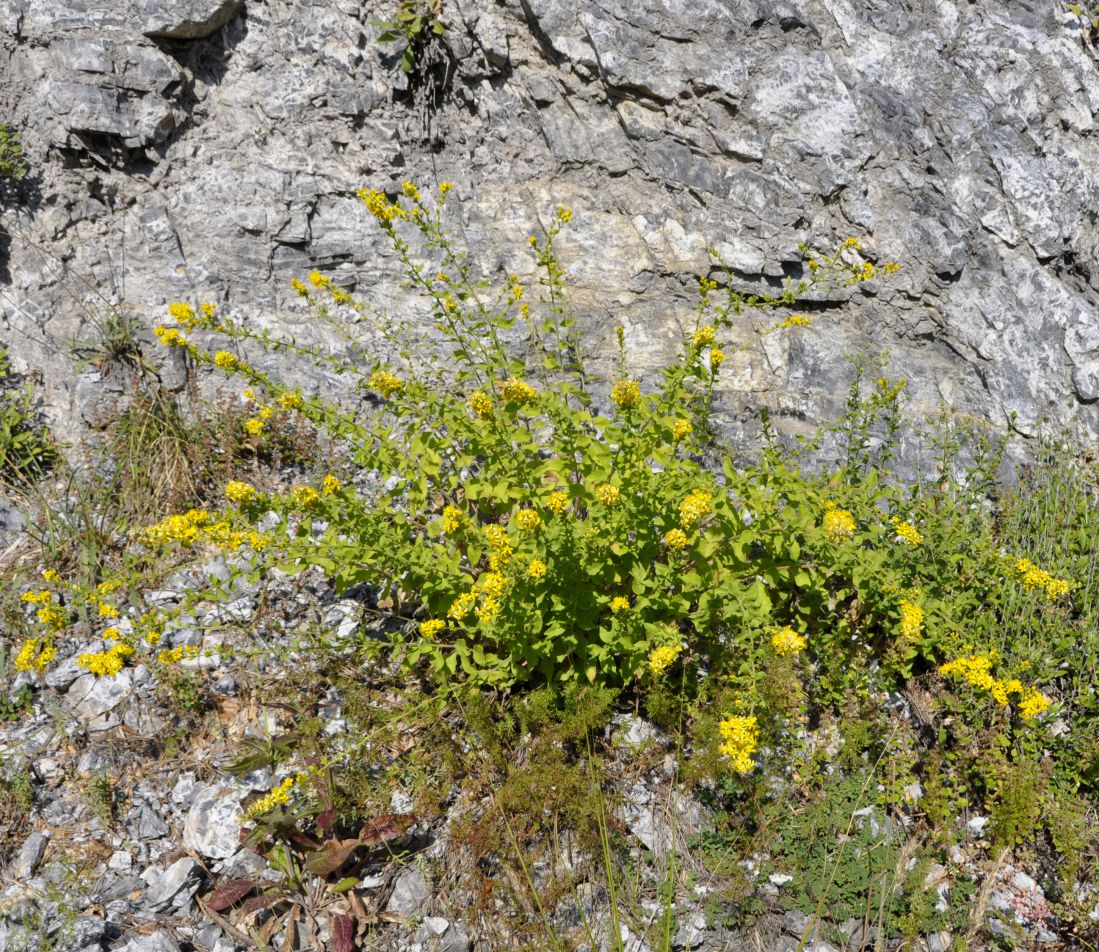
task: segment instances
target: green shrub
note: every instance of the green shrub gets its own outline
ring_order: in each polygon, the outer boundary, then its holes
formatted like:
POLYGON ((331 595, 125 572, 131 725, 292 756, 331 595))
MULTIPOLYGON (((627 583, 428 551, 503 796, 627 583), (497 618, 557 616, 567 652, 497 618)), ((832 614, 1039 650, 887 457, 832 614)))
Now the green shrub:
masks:
POLYGON ((47 430, 41 425, 35 407, 35 399, 29 387, 15 384, 6 348, 0 346, 0 485, 23 486, 49 471, 59 459, 57 447, 47 430))
POLYGON ((5 123, 0 123, 0 182, 7 182, 14 183, 22 179, 29 169, 23 155, 19 134, 9 125, 5 123))

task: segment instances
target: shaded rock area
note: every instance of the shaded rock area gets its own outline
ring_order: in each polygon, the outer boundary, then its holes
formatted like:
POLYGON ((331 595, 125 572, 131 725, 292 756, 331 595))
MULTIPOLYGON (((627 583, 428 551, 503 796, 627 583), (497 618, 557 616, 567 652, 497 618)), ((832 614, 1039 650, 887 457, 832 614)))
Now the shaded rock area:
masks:
MULTIPOLYGON (((771 289, 801 269, 800 241, 825 251, 850 234, 862 237, 867 261, 901 261, 901 274, 808 304, 816 324, 767 349, 731 358, 718 397, 719 420, 735 442, 750 443, 757 407, 768 407, 782 433, 799 433, 839 415, 851 370, 844 357, 869 343, 892 354, 893 371, 908 378, 914 416, 947 407, 1029 433, 1071 425, 1088 441, 1099 435, 1099 239, 1093 197, 1099 185, 1095 124, 1099 101, 1099 62, 1082 18, 1063 5, 1032 2, 745 0, 665 3, 455 0, 443 4, 445 62, 431 97, 398 67, 399 47, 377 43, 377 4, 222 0, 57 3, 53 0, 1 0, 0 5, 0 113, 22 131, 31 170, 18 201, 2 211, 12 238, 0 252, 0 337, 11 342, 16 368, 42 370, 53 423, 64 437, 88 420, 91 387, 75 387, 65 342, 88 334, 111 306, 121 306, 152 326, 170 299, 213 300, 244 321, 339 349, 347 344, 310 320, 288 283, 316 266, 402 321, 427 320, 354 193, 361 186, 454 180, 460 203, 454 227, 486 275, 533 273, 524 243, 559 202, 577 210, 562 248, 597 373, 610 376, 615 324, 622 323, 637 372, 650 372, 676 349, 713 245, 733 269, 738 287, 771 289)), ((734 335, 745 345, 753 336, 745 322, 734 335)))

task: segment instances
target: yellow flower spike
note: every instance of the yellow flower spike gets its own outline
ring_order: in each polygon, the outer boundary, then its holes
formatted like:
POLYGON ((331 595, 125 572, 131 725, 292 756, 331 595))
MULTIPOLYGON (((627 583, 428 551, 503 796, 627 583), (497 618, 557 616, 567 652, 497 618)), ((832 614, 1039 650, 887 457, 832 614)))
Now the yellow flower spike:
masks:
POLYGON ((640 387, 636 381, 620 380, 613 385, 611 392, 611 401, 620 409, 629 409, 635 406, 639 402, 641 394, 640 387))
POLYGON ((756 765, 751 757, 758 747, 759 736, 757 720, 754 716, 731 716, 722 720, 719 725, 719 733, 723 741, 718 752, 730 759, 733 769, 739 774, 748 774, 756 765))
POLYGON ((449 505, 444 508, 442 515, 443 520, 442 527, 443 533, 450 535, 457 531, 462 525, 464 520, 464 516, 461 510, 451 505, 449 505))
POLYGON ((915 639, 921 635, 924 618, 923 608, 917 603, 908 599, 902 599, 899 604, 900 620, 900 634, 907 639, 915 639))

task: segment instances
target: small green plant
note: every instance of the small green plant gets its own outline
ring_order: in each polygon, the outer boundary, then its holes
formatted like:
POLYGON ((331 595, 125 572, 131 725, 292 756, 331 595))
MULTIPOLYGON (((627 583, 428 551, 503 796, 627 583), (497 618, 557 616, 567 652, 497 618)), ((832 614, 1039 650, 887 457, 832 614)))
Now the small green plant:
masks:
POLYGON ((35 399, 29 387, 18 385, 12 372, 7 349, 0 345, 0 484, 23 489, 47 472, 58 462, 59 456, 57 446, 48 431, 42 424, 35 409, 35 399))
POLYGON ((15 183, 21 180, 27 174, 28 166, 24 157, 19 134, 8 124, 0 122, 0 182, 15 183))
POLYGON ((401 69, 406 73, 411 73, 416 68, 418 56, 422 54, 425 46, 445 33, 446 25, 442 19, 442 0, 402 0, 392 20, 378 19, 371 21, 373 25, 383 31, 378 38, 378 43, 404 43, 400 61, 401 69))
POLYGON ((87 782, 85 789, 85 799, 93 814, 98 820, 104 831, 112 829, 116 821, 121 799, 121 792, 117 784, 107 773, 101 771, 92 775, 87 782))

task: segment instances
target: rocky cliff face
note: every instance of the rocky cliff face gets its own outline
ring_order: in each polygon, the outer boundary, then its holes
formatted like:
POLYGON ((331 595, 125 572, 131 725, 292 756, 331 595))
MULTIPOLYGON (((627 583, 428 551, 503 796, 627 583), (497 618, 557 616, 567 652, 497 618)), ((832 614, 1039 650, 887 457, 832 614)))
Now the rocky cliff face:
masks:
POLYGON ((105 384, 93 375, 75 380, 66 345, 120 304, 153 326, 169 299, 213 300, 255 324, 341 346, 313 326, 289 288, 289 280, 317 267, 363 294, 394 320, 415 321, 419 312, 354 191, 361 186, 453 180, 461 203, 454 223, 487 274, 531 271, 524 241, 558 202, 576 209, 575 225, 564 244, 586 337, 595 352, 611 353, 614 325, 622 323, 639 371, 650 369, 675 349, 714 245, 745 288, 774 285, 800 269, 799 242, 824 250, 850 234, 861 236, 869 259, 901 261, 901 274, 813 304, 815 326, 730 362, 719 406, 734 436, 754 406, 768 406, 788 432, 837 415, 850 371, 843 357, 868 343, 891 352, 894 371, 910 379, 915 414, 946 405, 1004 424, 1013 412, 1023 432, 1070 423, 1089 440, 1099 439, 1099 148, 1099 59, 1079 16, 1046 1, 858 0, 444 0, 446 61, 434 70, 435 89, 412 89, 371 19, 393 13, 394 4, 351 0, 0 0, 0 115, 22 131, 33 174, 2 214, 11 236, 0 247, 0 338, 10 341, 17 366, 41 370, 56 423, 92 418, 105 384))

